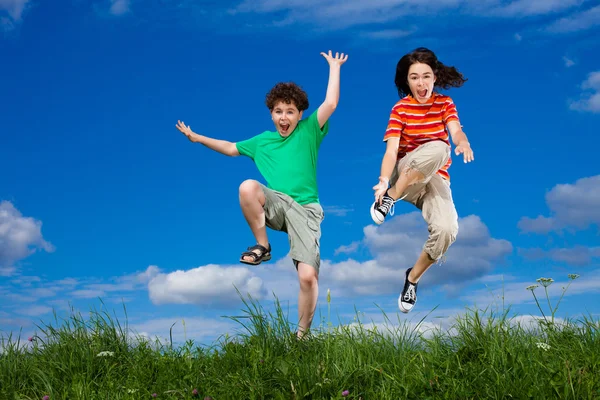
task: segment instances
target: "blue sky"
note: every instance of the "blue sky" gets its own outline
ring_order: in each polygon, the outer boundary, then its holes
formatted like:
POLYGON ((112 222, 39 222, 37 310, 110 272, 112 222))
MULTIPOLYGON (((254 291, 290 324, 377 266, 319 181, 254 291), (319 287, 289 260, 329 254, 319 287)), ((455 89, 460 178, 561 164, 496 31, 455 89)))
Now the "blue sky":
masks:
POLYGON ((263 97, 278 81, 295 81, 308 92, 311 113, 325 97, 328 67, 319 53, 330 49, 350 54, 342 69, 341 98, 320 153, 318 179, 326 215, 323 225, 319 310, 326 312, 325 295, 331 289, 333 322, 352 323, 355 307, 376 324, 384 320, 379 307, 396 321, 417 321, 437 306, 427 323, 444 324, 467 307, 497 305, 500 297, 525 319, 539 314, 526 287, 542 276, 556 280, 550 288, 555 300, 570 272, 582 275, 571 286, 558 312, 560 318, 600 313, 600 165, 597 160, 597 127, 600 120, 600 6, 589 0, 446 1, 264 0, 226 2, 134 0, 44 2, 33 0, 0 0, 0 44, 2 85, 0 111, 0 328, 4 334, 21 330, 25 336, 35 333, 35 323, 53 321, 52 311, 65 316, 71 305, 83 312, 101 305, 120 316, 125 301, 130 324, 140 333, 166 337, 173 322, 176 337, 183 338, 182 320, 186 320, 186 336, 208 343, 218 335, 238 328, 221 315, 239 315, 242 305, 232 285, 252 294, 269 310, 275 293, 295 320, 297 283, 284 233, 271 233, 274 261, 254 268, 238 263, 239 254, 254 242, 239 208, 237 189, 245 178, 261 179, 249 159, 225 157, 188 141, 174 126, 179 118, 199 133, 236 142, 273 127, 263 97), (421 281, 418 305, 411 314, 398 316, 397 301, 405 269, 413 263, 428 233, 420 215, 411 205, 397 204, 394 217, 378 228, 371 223, 369 211, 384 149, 382 139, 390 109, 397 99, 393 76, 399 57, 418 46, 429 46, 445 64, 455 65, 469 79, 463 88, 450 90, 475 153, 475 162, 466 165, 456 156, 451 170, 452 188, 460 219, 460 233, 444 264, 432 267, 421 281))

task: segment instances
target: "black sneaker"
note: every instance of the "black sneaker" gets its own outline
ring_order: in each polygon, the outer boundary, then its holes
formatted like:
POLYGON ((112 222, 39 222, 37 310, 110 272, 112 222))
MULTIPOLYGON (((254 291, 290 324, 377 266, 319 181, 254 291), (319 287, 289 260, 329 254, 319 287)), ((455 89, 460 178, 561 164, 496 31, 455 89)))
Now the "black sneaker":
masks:
POLYGON ((412 268, 406 270, 404 287, 399 297, 398 301, 398 305, 400 309, 403 313, 407 313, 411 311, 415 304, 417 300, 417 287, 419 283, 415 284, 409 281, 408 277, 412 268))
POLYGON ((378 225, 382 224, 388 214, 393 215, 395 200, 390 196, 386 192, 382 198, 381 202, 374 202, 371 207, 370 211, 373 221, 378 225))

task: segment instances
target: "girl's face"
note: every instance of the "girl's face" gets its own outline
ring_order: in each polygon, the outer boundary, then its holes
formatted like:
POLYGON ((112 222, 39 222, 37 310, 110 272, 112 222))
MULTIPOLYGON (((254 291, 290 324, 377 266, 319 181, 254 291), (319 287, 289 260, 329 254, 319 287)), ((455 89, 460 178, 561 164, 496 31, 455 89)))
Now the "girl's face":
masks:
POLYGON ((408 73, 408 84, 413 97, 420 103, 425 103, 431 97, 436 79, 432 69, 428 64, 419 63, 415 63, 410 66, 408 73))

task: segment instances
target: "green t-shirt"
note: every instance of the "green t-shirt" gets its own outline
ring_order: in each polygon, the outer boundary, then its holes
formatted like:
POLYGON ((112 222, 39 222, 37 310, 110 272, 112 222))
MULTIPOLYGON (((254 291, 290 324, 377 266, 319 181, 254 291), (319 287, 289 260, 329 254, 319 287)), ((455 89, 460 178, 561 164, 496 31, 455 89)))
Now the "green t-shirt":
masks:
POLYGON ((250 157, 267 183, 267 187, 286 194, 302 205, 319 202, 316 174, 318 151, 323 139, 328 132, 329 124, 328 120, 320 129, 316 110, 306 119, 300 120, 294 131, 288 137, 283 137, 276 131, 266 131, 247 140, 236 143, 239 154, 250 157))

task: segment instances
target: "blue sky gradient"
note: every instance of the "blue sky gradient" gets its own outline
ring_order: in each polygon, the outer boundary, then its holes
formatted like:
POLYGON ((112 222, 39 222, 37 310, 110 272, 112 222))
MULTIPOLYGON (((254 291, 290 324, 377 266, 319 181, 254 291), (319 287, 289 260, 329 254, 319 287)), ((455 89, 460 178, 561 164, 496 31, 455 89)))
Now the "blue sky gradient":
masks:
POLYGON ((319 308, 326 311, 325 294, 331 288, 332 308, 344 324, 352 321, 354 306, 377 324, 384 318, 376 305, 395 317, 404 270, 414 262, 428 233, 419 213, 409 204, 396 204, 395 217, 376 228, 368 215, 384 149, 382 139, 391 107, 398 99, 394 83, 395 64, 403 54, 421 45, 431 48, 445 64, 454 65, 469 79, 463 88, 449 90, 475 153, 475 162, 465 165, 456 155, 450 171, 454 198, 460 218, 460 233, 444 264, 434 266, 421 281, 417 306, 412 313, 391 319, 417 321, 438 305, 428 322, 439 324, 468 307, 491 305, 504 290, 504 301, 525 317, 539 314, 526 287, 542 276, 556 279, 550 291, 556 297, 570 273, 580 274, 559 309, 560 318, 599 314, 600 268, 600 166, 596 140, 600 113, 600 7, 590 0, 523 0, 371 1, 254 0, 232 2, 133 0, 43 2, 34 0, 0 0, 0 45, 2 86, 0 108, 0 331, 32 335, 38 321, 52 321, 52 310, 65 316, 71 305, 84 312, 101 303, 119 313, 125 301, 131 325, 141 333, 166 337, 173 322, 180 338, 185 318, 188 336, 206 342, 237 327, 221 315, 239 315, 241 303, 232 285, 253 294, 268 308, 275 292, 296 319, 297 284, 284 233, 271 233, 274 261, 252 268, 236 261, 253 239, 239 208, 237 189, 245 178, 261 179, 249 158, 228 158, 188 141, 174 126, 180 118, 198 133, 236 142, 273 128, 263 97, 279 81, 295 81, 308 92, 311 113, 324 98, 329 68, 319 53, 330 49, 350 54, 341 71, 341 97, 319 156, 320 199, 326 213, 323 226, 319 308))

